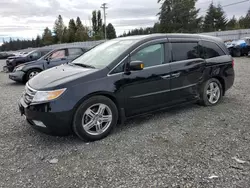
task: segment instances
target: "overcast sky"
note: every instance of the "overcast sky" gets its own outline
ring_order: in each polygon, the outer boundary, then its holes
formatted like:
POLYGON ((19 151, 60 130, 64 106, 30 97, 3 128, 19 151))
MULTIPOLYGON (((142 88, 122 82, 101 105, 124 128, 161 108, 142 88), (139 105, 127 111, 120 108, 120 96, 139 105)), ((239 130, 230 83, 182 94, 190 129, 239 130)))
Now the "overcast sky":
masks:
MULTIPOLYGON (((43 29, 47 26, 52 29, 56 17, 60 14, 62 15, 65 23, 67 24, 70 18, 80 17, 85 25, 90 25, 91 12, 96 9, 100 9, 100 5, 104 2, 102 0, 0 0, 0 44, 3 38, 15 37, 26 38, 36 37, 37 35, 42 33, 43 29)), ((108 3, 107 16, 107 22, 110 22, 114 25, 118 35, 124 32, 137 27, 143 27, 152 26, 154 22, 158 19, 156 15, 159 11, 160 6, 157 2, 157 0, 106 0, 105 2, 108 3)), ((245 15, 250 5, 250 1, 244 3, 224 8, 225 11, 228 17, 245 15)), ((204 14, 211 0, 198 0, 197 7, 201 9, 201 14, 204 14)), ((226 5, 240 1, 242 0, 214 0, 214 3, 220 3, 222 5, 226 5)))

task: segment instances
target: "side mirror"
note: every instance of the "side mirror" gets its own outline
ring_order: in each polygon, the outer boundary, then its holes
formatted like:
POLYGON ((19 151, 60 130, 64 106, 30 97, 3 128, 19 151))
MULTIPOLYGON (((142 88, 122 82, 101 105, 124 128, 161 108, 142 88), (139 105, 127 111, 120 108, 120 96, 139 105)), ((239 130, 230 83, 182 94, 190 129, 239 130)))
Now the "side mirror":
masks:
POLYGON ((47 62, 47 64, 49 64, 51 59, 50 57, 46 57, 45 59, 47 62))
POLYGON ((144 65, 142 61, 131 61, 129 64, 129 70, 132 71, 136 71, 143 70, 144 69, 144 65))
POLYGON ((32 57, 34 56, 30 55, 30 59, 34 58, 32 57))

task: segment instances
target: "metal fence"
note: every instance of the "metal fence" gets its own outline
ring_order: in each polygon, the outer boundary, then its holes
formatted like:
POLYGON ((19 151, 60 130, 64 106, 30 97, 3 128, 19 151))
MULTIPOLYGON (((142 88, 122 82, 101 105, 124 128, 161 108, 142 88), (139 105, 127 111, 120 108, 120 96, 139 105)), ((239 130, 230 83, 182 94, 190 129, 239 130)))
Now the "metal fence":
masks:
MULTIPOLYGON (((104 42, 106 41, 104 40, 99 40, 97 41, 91 41, 81 42, 67 43, 57 44, 51 45, 40 47, 41 49, 44 48, 48 48, 52 50, 54 49, 66 47, 74 47, 74 46, 87 48, 91 48, 95 46, 104 42)), ((38 48, 26 48, 28 49, 17 50, 23 52, 28 52, 36 49, 38 48)), ((17 51, 13 51, 11 52, 15 52, 17 51)))
POLYGON ((240 30, 221 31, 215 32, 204 33, 200 33, 204 35, 214 36, 220 38, 225 41, 230 40, 237 40, 242 39, 246 37, 250 37, 250 29, 242 29, 240 30))
MULTIPOLYGON (((239 30, 221 31, 216 32, 200 33, 200 34, 212 36, 218 37, 225 41, 232 40, 237 40, 242 39, 246 37, 250 37, 250 29, 241 29, 243 30, 239 30)), ((79 46, 83 47, 90 48, 101 43, 105 42, 105 40, 101 40, 97 41, 93 41, 79 42, 71 43, 57 44, 41 47, 42 48, 49 48, 54 49, 62 47, 79 46)), ((19 50, 25 52, 33 50, 38 48, 26 48, 28 49, 19 50)))

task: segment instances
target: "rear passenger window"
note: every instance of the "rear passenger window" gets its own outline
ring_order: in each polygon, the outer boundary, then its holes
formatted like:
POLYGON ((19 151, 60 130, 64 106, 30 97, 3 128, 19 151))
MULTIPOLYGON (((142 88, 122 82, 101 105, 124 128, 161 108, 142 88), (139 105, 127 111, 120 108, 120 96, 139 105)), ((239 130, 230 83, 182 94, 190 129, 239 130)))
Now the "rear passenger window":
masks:
POLYGON ((173 61, 179 61, 191 59, 195 59, 200 57, 199 50, 199 46, 197 42, 193 42, 189 43, 182 42, 180 43, 172 43, 172 49, 173 61))
POLYGON ((221 48, 216 44, 212 42, 204 41, 202 42, 203 50, 203 58, 207 59, 216 57, 220 56, 225 55, 225 54, 221 48))
POLYGON ((68 51, 70 57, 73 56, 77 56, 82 54, 83 53, 82 49, 78 48, 69 48, 68 51))

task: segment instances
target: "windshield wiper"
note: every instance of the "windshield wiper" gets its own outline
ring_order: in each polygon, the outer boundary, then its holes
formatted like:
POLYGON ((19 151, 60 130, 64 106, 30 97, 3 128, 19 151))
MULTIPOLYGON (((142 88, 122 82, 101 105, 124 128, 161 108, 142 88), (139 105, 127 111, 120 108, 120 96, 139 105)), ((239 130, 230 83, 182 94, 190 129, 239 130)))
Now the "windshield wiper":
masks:
POLYGON ((95 69, 95 67, 91 65, 84 64, 80 63, 68 63, 70 64, 80 66, 86 68, 91 68, 95 69))

